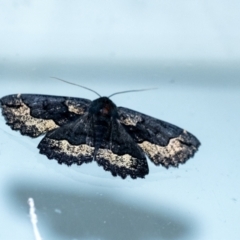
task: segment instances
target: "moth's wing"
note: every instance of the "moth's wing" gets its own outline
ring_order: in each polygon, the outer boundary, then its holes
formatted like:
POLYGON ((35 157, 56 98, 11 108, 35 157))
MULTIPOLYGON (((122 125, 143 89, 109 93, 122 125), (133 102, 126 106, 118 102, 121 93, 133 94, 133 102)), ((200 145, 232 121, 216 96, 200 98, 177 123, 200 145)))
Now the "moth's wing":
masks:
POLYGON ((65 124, 69 122, 73 121, 85 113, 91 101, 86 99, 78 98, 65 97, 55 96, 41 95, 29 94, 17 94, 13 95, 9 95, 2 98, 0 100, 2 111, 8 125, 14 130, 20 130, 22 135, 27 135, 33 137, 37 137, 42 134, 65 124))
POLYGON ((200 145, 199 140, 189 132, 169 123, 162 121, 146 115, 123 107, 118 107, 118 111, 120 119, 120 121, 127 131, 135 141, 143 150, 154 164, 158 165, 160 164, 166 167, 170 165, 177 167, 179 163, 184 163, 188 159, 194 155, 200 145))
POLYGON ((118 175, 124 178, 130 176, 135 179, 136 177, 142 178, 147 175, 149 171, 146 158, 144 153, 141 148, 140 148, 126 131, 122 125, 116 120, 112 120, 111 125, 109 129, 109 138, 104 138, 99 149, 98 150, 95 159, 99 165, 103 166, 104 169, 111 172, 114 177, 118 175))
POLYGON ((88 114, 87 113, 82 116, 78 117, 78 119, 63 126, 53 130, 47 133, 46 135, 41 141, 38 146, 40 153, 46 155, 50 159, 55 159, 61 164, 63 163, 69 166, 74 163, 80 165, 85 162, 85 163, 93 161, 94 146, 93 135, 91 123, 88 118, 88 114))
MULTIPOLYGON (((85 162, 86 163, 93 160, 95 151, 95 134, 91 119, 86 113, 85 115, 79 118, 75 121, 53 130, 47 133, 38 146, 40 153, 45 155, 50 159, 56 159, 61 164, 63 163, 68 165, 75 164, 73 163, 80 165, 85 162)), ((98 164, 106 170, 111 172, 114 176, 120 175, 123 179, 129 174, 132 178, 143 177, 148 173, 148 167, 145 155, 141 148, 133 140, 121 125, 121 124, 115 121, 109 129, 110 137, 106 138, 103 138, 101 144, 96 153, 95 158, 98 164)))

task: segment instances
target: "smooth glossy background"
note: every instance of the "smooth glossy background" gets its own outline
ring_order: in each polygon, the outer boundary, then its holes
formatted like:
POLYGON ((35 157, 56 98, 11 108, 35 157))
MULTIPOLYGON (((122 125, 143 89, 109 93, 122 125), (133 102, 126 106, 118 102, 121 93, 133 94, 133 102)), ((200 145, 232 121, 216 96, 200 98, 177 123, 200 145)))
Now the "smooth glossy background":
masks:
POLYGON ((34 236, 29 217, 27 199, 33 197, 37 210, 39 231, 43 239, 48 240, 106 239, 153 240, 157 239, 172 240, 188 240, 225 239, 238 240, 240 236, 239 222, 240 214, 240 203, 239 179, 240 159, 239 149, 240 143, 239 131, 240 75, 240 33, 238 29, 239 16, 238 11, 239 2, 215 1, 175 1, 167 3, 162 1, 75 1, 1 1, 0 6, 1 34, 0 57, 0 96, 16 93, 37 93, 87 98, 92 100, 96 98, 94 94, 83 89, 50 79, 50 76, 56 76, 91 88, 103 95, 109 95, 113 92, 158 86, 158 90, 114 96, 112 100, 119 106, 124 106, 172 123, 189 131, 198 137, 202 144, 195 157, 177 169, 171 168, 167 170, 162 167, 156 167, 149 161, 150 172, 145 179, 126 179, 114 178, 95 163, 70 167, 59 165, 54 160, 50 161, 43 155, 38 154, 37 146, 41 138, 33 139, 22 136, 5 125, 4 117, 0 117, 0 236, 1 240, 17 239, 32 240, 34 236))

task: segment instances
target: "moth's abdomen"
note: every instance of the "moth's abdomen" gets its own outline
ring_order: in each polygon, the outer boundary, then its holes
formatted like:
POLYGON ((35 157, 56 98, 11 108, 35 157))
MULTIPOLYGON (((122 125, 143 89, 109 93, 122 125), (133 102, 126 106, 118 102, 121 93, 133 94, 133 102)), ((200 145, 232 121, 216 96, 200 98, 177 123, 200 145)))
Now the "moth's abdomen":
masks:
POLYGON ((94 142, 95 152, 97 152, 97 151, 100 147, 101 146, 104 139, 108 138, 109 132, 109 122, 105 120, 98 120, 94 122, 94 142))

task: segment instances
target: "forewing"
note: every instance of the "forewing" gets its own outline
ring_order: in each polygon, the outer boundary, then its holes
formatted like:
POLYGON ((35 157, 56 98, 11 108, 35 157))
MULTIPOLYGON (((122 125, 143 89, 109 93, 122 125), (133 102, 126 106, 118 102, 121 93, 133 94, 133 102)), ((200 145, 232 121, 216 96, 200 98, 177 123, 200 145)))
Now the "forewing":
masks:
POLYGON ((147 175, 149 171, 145 155, 142 150, 129 135, 121 124, 117 120, 112 120, 110 130, 110 134, 108 138, 103 140, 100 147, 97 152, 95 160, 106 170, 111 172, 114 177, 118 175, 125 179, 128 175, 134 178, 138 177, 142 178, 147 175))
POLYGON ((63 163, 69 166, 74 163, 80 165, 83 163, 91 162, 93 159, 94 148, 93 135, 91 123, 88 118, 88 114, 84 114, 86 115, 81 116, 76 120, 56 129, 52 130, 53 131, 47 133, 46 135, 41 141, 38 146, 40 153, 46 155, 50 159, 55 159, 61 164, 63 163))
POLYGON ((2 98, 0 100, 2 112, 6 120, 8 125, 14 130, 20 130, 21 134, 26 135, 33 137, 37 137, 40 135, 72 121, 76 120, 77 118, 85 113, 91 101, 86 99, 78 98, 65 97, 55 96, 41 95, 29 94, 16 94, 14 95, 9 95, 2 98))
POLYGON ((162 121, 146 115, 126 108, 120 107, 119 106, 118 110, 120 121, 126 130, 131 136, 138 145, 140 146, 150 159, 152 161, 157 165, 161 164, 166 167, 170 165, 177 167, 179 163, 184 163, 188 159, 194 155, 200 145, 199 140, 189 132, 169 123, 162 121))

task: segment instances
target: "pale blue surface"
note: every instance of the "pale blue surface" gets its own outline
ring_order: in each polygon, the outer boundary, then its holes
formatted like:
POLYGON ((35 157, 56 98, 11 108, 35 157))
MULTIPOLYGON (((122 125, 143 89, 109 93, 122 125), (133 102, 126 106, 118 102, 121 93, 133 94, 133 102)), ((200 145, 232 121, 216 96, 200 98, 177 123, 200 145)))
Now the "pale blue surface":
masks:
POLYGON ((177 169, 166 169, 154 166, 149 160, 150 173, 145 178, 136 180, 115 178, 94 163, 81 166, 62 166, 38 153, 37 145, 41 138, 33 139, 22 136, 5 125, 4 119, 0 116, 0 240, 20 239, 29 240, 34 239, 32 228, 28 214, 27 198, 34 197, 39 221, 38 226, 43 239, 48 240, 82 239, 123 240, 153 239, 176 240, 236 240, 240 239, 239 221, 240 217, 240 179, 239 175, 240 163, 239 147, 240 143, 239 129, 240 77, 240 42, 238 2, 216 1, 201 2, 193 1, 180 1, 166 3, 161 1, 118 1, 74 1, 71 6, 67 1, 1 1, 0 16, 1 43, 0 48, 0 96, 15 93, 38 93, 81 97, 91 99, 97 98, 94 94, 85 90, 50 79, 52 75, 87 86, 104 95, 124 90, 153 87, 159 87, 158 90, 114 96, 112 100, 119 106, 125 106, 177 125, 189 131, 198 137, 202 144, 195 157, 177 169))
MULTIPOLYGON (((238 132, 240 116, 236 109, 240 100, 239 86, 228 84, 225 80, 220 84, 211 80, 213 75, 219 75, 209 67, 204 68, 210 74, 209 83, 202 86, 186 82, 182 86, 176 82, 187 78, 185 72, 186 68, 181 70, 177 70, 180 77, 175 82, 159 80, 159 90, 115 96, 113 100, 118 105, 125 106, 173 123, 186 129, 195 134, 200 140, 202 144, 195 157, 177 169, 172 169, 167 170, 161 167, 155 167, 150 161, 150 174, 144 179, 135 180, 115 178, 94 163, 79 167, 75 166, 69 168, 65 166, 58 165, 56 161, 49 161, 45 156, 39 155, 36 147, 40 139, 31 139, 11 130, 5 123, 2 117, 0 123, 1 138, 0 143, 1 170, 0 177, 1 192, 0 217, 1 225, 7 226, 1 229, 1 239, 34 239, 28 215, 27 199, 32 196, 36 203, 39 220, 39 229, 44 239, 192 239, 238 239, 240 235, 238 220, 240 216, 239 169, 240 165, 239 148, 240 140, 238 132)), ((1 96, 11 93, 37 93, 78 96, 91 99, 95 98, 94 94, 65 84, 47 79, 36 80, 20 81, 12 80, 4 81, 0 92, 1 96)), ((157 82, 149 78, 145 84, 138 84, 137 79, 131 78, 120 83, 111 76, 100 83, 95 83, 79 80, 80 83, 107 95, 113 92, 128 89, 155 86, 157 82)), ((221 68, 222 73, 229 70, 221 68)))
POLYGON ((8 58, 22 58, 27 59, 36 57, 45 59, 56 58, 61 60, 74 58, 97 59, 101 62, 104 59, 132 59, 137 60, 168 59, 187 60, 191 59, 212 60, 239 60, 240 54, 240 33, 239 28, 240 16, 239 12, 240 4, 239 0, 215 0, 203 1, 175 0, 171 1, 159 0, 101 0, 72 0, 70 3, 62 0, 17 0, 2 0, 0 4, 1 56, 8 58))

